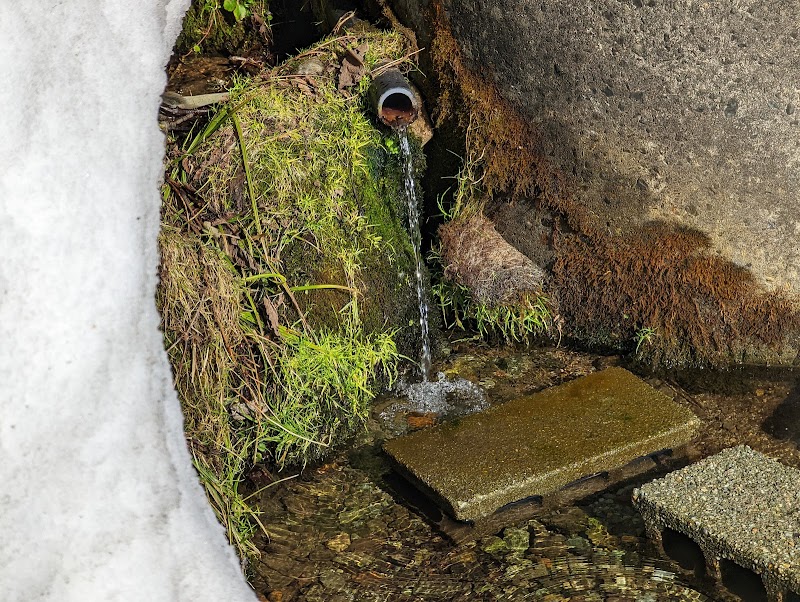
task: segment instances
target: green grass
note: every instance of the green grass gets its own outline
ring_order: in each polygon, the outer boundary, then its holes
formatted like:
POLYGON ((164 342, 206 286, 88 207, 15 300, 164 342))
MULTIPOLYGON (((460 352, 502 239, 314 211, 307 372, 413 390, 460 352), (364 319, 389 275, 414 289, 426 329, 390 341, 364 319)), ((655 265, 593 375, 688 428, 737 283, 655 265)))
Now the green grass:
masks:
POLYGON ((635 352, 638 356, 643 345, 652 345, 654 339, 658 337, 658 332, 656 328, 648 327, 642 327, 637 330, 634 336, 634 342, 636 343, 635 352))
POLYGON ((410 273, 406 250, 410 244, 396 206, 402 193, 400 165, 387 144, 394 134, 379 131, 365 113, 368 79, 346 93, 337 90, 333 71, 345 46, 368 43, 367 69, 382 59, 399 60, 408 54, 403 38, 394 33, 371 32, 325 40, 306 53, 331 66, 330 75, 318 76, 313 84, 290 77, 292 61, 257 80, 237 80, 228 105, 183 141, 171 140, 163 197, 159 302, 166 345, 184 412, 186 433, 200 479, 217 514, 243 559, 258 555, 252 541, 259 519, 240 490, 246 470, 261 461, 292 476, 289 469, 323 457, 365 424, 370 402, 384 384, 394 381, 399 354, 395 344, 397 326, 386 321, 382 305, 395 300, 402 273, 410 273))
MULTIPOLYGON (((444 278, 441 254, 435 247, 430 258, 432 263, 439 266, 437 283, 431 288, 441 311, 446 328, 474 329, 483 338, 497 336, 509 343, 528 341, 533 337, 549 333, 554 326, 554 318, 549 299, 543 295, 524 295, 512 303, 491 306, 475 300, 467 287, 444 278)), ((438 200, 439 209, 445 221, 464 219, 482 213, 487 195, 480 185, 483 179, 484 155, 470 154, 463 158, 461 168, 456 176, 452 194, 445 195, 438 200)), ((468 138, 474 135, 471 126, 467 133, 468 138)))
POLYGON ((278 463, 295 462, 321 456, 334 441, 344 433, 350 433, 362 426, 369 409, 369 402, 375 397, 374 374, 380 370, 387 376, 390 384, 395 381, 398 356, 392 333, 388 332, 369 337, 355 327, 341 332, 319 331, 314 340, 299 330, 287 329, 282 330, 286 351, 279 359, 281 385, 283 392, 274 408, 276 421, 281 425, 282 429, 271 429, 269 440, 274 444, 278 463))
POLYGON ((458 284, 441 278, 431 289, 440 307, 446 328, 456 327, 462 329, 473 329, 483 338, 496 336, 509 343, 529 341, 533 337, 549 333, 553 325, 553 318, 547 297, 540 295, 536 296, 526 295, 514 303, 492 306, 475 301, 467 288, 458 284))

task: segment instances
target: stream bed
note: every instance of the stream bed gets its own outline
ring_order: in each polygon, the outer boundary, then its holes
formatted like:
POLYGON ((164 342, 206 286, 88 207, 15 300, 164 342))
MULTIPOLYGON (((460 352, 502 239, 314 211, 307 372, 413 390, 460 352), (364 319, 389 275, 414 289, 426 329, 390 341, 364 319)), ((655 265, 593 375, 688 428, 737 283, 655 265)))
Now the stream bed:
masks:
MULTIPOLYGON (((431 524, 428 502, 408 491, 398 496, 402 484, 381 451, 382 441, 412 429, 423 428, 443 419, 437 413, 404 406, 402 399, 386 398, 377 403, 371 420, 352 448, 327 462, 260 494, 257 504, 266 533, 257 538, 263 557, 251 567, 255 590, 270 602, 307 601, 314 602, 525 600, 563 601, 758 600, 761 593, 748 589, 748 574, 733 575, 729 587, 743 595, 742 599, 710 580, 685 573, 675 563, 659 556, 644 534, 644 525, 629 501, 634 487, 664 473, 656 470, 635 480, 613 484, 604 491, 556 508, 543 509, 532 519, 508 526, 494 534, 456 544, 431 524)), ((800 467, 800 391, 795 370, 750 367, 728 372, 702 371, 647 375, 633 366, 625 366, 696 414, 704 423, 687 461, 707 456, 734 445, 746 444, 791 466, 800 467)), ((622 362, 619 358, 582 353, 554 347, 520 350, 455 343, 448 358, 433 367, 450 378, 459 377, 483 387, 488 404, 501 403, 622 362)), ((471 449, 464 452, 465 463, 481 449, 471 449)), ((449 413, 464 412, 455 402, 449 413)))

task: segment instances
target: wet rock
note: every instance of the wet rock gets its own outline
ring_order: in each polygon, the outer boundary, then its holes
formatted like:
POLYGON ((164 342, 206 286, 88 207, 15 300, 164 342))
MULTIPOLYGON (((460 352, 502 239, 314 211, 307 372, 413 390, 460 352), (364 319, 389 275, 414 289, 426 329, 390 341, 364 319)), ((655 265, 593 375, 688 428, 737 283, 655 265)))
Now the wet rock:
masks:
POLYGON ((348 579, 343 574, 341 570, 328 569, 322 571, 319 577, 320 583, 329 591, 340 591, 346 589, 348 584, 348 579))
POLYGON ((584 531, 587 525, 588 517, 582 509, 574 507, 562 512, 558 512, 548 516, 547 519, 548 525, 562 533, 572 536, 584 531))
POLYGON ((528 549, 530 544, 530 536, 529 531, 525 528, 518 528, 508 527, 503 532, 503 540, 510 552, 522 553, 528 549))
POLYGON ((586 554, 591 551, 592 545, 590 541, 585 538, 581 537, 573 537, 565 541, 566 545, 578 553, 582 554, 586 554))
POLYGON ((492 554, 498 554, 508 552, 508 546, 505 540, 496 536, 492 536, 485 539, 482 544, 481 549, 487 553, 492 554))
POLYGON ((343 532, 338 534, 333 538, 326 541, 325 545, 330 549, 337 552, 341 552, 345 550, 349 547, 351 543, 351 539, 349 534, 343 532))
POLYGON ((505 577, 511 579, 525 573, 535 565, 531 560, 524 558, 515 558, 505 571, 505 577))

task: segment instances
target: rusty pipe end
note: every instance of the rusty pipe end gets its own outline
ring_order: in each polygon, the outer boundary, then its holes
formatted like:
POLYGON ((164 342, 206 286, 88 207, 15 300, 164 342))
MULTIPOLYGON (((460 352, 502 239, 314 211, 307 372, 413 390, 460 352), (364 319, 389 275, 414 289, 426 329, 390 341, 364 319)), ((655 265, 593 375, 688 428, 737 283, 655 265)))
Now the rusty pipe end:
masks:
POLYGON ((370 95, 373 107, 378 118, 384 124, 396 129, 405 128, 415 121, 420 112, 419 101, 411 85, 398 69, 388 69, 375 78, 370 86, 370 95))

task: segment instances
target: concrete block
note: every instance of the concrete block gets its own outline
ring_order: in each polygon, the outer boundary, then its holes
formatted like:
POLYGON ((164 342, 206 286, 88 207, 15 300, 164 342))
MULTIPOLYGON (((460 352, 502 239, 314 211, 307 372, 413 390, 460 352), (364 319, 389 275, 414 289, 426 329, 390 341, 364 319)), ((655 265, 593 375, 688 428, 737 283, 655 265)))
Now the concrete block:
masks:
POLYGON ((475 520, 488 515, 505 505, 528 497, 549 494, 585 476, 619 468, 637 458, 663 449, 681 446, 693 438, 699 422, 691 413, 623 368, 611 368, 535 394, 517 399, 462 419, 388 441, 384 448, 400 472, 408 476, 457 520, 475 520))
POLYGON ((800 594, 800 472, 745 446, 734 447, 649 483, 634 491, 633 501, 645 520, 649 536, 660 545, 663 531, 668 528, 688 536, 702 549, 708 571, 713 577, 720 578, 720 563, 724 558, 761 576, 770 600, 783 601, 789 592, 800 594))

